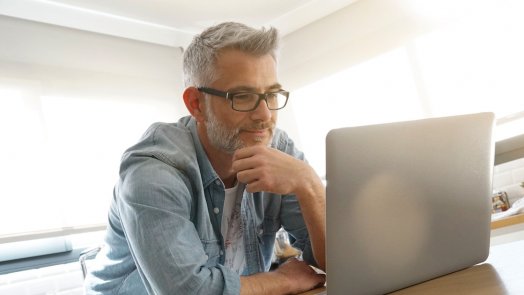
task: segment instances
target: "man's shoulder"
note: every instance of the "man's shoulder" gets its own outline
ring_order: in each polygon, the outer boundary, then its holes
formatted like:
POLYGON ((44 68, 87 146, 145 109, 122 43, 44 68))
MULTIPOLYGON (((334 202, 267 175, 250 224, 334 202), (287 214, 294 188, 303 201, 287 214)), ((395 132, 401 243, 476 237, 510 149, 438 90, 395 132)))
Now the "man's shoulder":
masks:
POLYGON ((272 146, 275 148, 280 149, 284 148, 289 142, 293 142, 292 140, 287 133, 283 130, 279 128, 275 128, 274 131, 272 142, 272 146))
POLYGON ((182 117, 178 122, 172 123, 158 122, 154 123, 148 128, 144 134, 141 139, 142 141, 146 140, 150 140, 154 143, 161 141, 167 140, 173 142, 177 138, 176 142, 184 142, 178 139, 179 136, 183 140, 192 140, 190 128, 191 124, 193 123, 191 117, 182 117))
POLYGON ((175 167, 180 166, 180 162, 189 163, 196 160, 195 144, 190 127, 193 123, 190 117, 185 117, 174 123, 168 123, 158 122, 151 125, 137 143, 125 151, 122 161, 135 157, 150 157, 161 161, 175 167))
POLYGON ((302 152, 298 150, 293 140, 284 130, 277 128, 275 128, 271 145, 272 147, 291 155, 298 158, 302 158, 303 156, 302 152))

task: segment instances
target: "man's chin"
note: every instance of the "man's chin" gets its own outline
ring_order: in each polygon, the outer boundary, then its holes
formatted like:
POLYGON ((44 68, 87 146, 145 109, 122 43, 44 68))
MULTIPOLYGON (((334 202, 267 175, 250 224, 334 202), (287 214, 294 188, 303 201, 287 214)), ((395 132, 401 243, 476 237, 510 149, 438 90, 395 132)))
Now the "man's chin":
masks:
POLYGON ((243 141, 243 146, 247 147, 250 146, 260 145, 271 146, 271 138, 269 137, 255 137, 247 141, 243 141))

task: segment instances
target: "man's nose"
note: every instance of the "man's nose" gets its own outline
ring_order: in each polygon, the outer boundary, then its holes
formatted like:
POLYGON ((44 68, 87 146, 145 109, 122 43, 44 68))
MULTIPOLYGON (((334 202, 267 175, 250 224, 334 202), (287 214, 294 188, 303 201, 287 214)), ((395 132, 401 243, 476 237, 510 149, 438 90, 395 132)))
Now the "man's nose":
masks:
POLYGON ((271 110, 269 110, 268 103, 266 99, 261 99, 261 100, 258 105, 252 112, 252 117, 255 119, 259 120, 266 121, 270 118, 271 118, 272 114, 271 110))

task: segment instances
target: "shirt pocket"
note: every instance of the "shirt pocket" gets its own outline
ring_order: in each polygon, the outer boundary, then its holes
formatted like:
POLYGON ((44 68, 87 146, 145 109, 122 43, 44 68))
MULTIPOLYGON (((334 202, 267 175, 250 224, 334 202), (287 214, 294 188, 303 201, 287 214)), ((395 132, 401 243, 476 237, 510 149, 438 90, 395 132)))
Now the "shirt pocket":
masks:
POLYGON ((207 257, 207 261, 205 265, 207 267, 211 267, 215 266, 219 264, 220 256, 221 249, 219 240, 201 240, 203 247, 207 257))

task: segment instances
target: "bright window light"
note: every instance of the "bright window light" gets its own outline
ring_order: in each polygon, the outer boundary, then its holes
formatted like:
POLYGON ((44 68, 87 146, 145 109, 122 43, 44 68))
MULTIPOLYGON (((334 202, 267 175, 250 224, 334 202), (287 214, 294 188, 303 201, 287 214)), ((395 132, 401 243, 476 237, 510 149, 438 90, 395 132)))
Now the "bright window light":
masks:
POLYGON ((325 175, 325 143, 319 144, 319 139, 324 139, 330 129, 351 126, 374 124, 425 117, 424 109, 417 97, 417 91, 416 86, 412 78, 413 74, 408 63, 406 49, 400 48, 348 69, 298 90, 293 93, 294 97, 298 97, 293 105, 294 114, 297 119, 303 149, 312 165, 320 175, 325 175))
MULTIPOLYGON (((461 7, 460 13, 447 15, 454 21, 446 21, 446 16, 436 20, 441 23, 438 29, 422 35, 391 51, 360 63, 346 70, 301 88, 293 93, 294 100, 293 107, 299 128, 300 142, 309 160, 320 175, 325 175, 325 153, 323 141, 329 129, 351 126, 480 112, 494 112, 499 119, 524 111, 524 54, 524 20, 521 16, 524 9, 522 1, 493 1, 481 9, 468 9, 467 5, 461 7)), ((509 121, 500 119, 495 131, 496 141, 524 133, 524 118, 509 121)), ((456 4, 448 1, 440 8, 456 4)), ((441 17, 444 10, 433 16, 441 17)))

